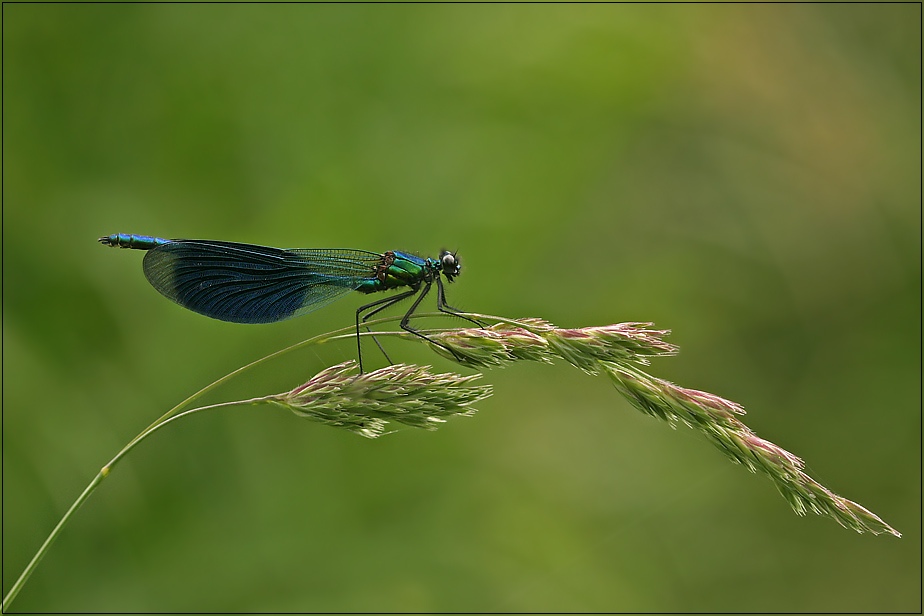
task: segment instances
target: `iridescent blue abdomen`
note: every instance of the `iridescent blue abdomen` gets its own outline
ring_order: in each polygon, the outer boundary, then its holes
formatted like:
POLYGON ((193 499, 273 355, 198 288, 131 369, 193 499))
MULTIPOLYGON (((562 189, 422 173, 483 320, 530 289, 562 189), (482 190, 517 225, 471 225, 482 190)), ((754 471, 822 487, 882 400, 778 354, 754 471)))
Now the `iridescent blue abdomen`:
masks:
POLYGON ((157 237, 129 234, 113 234, 104 238, 100 238, 100 242, 112 247, 128 248, 132 249, 149 250, 161 245, 172 242, 169 240, 157 237))

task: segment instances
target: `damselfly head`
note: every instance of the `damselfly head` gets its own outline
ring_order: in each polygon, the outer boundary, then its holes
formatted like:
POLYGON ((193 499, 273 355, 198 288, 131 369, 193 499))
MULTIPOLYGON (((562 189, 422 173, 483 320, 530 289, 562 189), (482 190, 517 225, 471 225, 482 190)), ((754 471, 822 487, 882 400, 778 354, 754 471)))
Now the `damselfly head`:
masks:
POLYGON ((456 254, 447 250, 443 250, 440 254, 441 271, 451 283, 454 277, 459 275, 461 271, 461 264, 456 255, 456 254))

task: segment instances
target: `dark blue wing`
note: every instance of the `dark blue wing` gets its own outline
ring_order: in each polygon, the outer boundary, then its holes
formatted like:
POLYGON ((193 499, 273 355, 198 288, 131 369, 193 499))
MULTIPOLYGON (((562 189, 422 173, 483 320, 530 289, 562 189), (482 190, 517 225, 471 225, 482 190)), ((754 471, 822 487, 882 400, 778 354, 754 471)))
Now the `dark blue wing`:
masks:
POLYGON ((376 266, 382 262, 382 255, 358 250, 295 249, 291 250, 228 242, 199 240, 174 240, 149 250, 143 261, 144 273, 150 283, 163 295, 184 307, 201 314, 220 320, 241 323, 269 323, 301 315, 322 307, 374 277, 376 266))

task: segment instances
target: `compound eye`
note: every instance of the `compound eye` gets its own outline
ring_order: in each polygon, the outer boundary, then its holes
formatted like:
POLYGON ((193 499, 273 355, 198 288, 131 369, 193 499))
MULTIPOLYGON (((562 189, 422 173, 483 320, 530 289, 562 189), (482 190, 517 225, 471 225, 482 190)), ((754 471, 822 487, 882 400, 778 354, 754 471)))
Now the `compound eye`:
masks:
POLYGON ((454 253, 448 251, 443 251, 440 255, 441 270, 451 281, 453 276, 460 274, 461 266, 454 253))

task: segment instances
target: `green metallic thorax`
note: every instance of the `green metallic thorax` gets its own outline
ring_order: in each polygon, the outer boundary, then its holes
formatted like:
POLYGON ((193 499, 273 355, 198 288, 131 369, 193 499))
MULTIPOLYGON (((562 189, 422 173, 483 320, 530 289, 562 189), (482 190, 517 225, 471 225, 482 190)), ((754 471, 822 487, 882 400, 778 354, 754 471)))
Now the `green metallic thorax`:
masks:
POLYGON ((376 277, 364 282, 356 290, 363 293, 370 293, 403 287, 417 288, 422 282, 431 278, 433 274, 434 266, 429 260, 396 251, 389 251, 383 254, 383 260, 376 270, 376 277))

